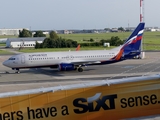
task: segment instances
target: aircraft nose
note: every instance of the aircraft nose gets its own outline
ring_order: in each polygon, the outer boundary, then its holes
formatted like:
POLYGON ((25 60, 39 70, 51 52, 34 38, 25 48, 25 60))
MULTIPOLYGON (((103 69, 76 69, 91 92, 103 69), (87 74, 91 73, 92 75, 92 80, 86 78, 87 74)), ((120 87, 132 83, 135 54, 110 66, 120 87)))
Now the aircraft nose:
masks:
POLYGON ((3 65, 8 67, 9 66, 9 62, 7 60, 3 62, 3 65))

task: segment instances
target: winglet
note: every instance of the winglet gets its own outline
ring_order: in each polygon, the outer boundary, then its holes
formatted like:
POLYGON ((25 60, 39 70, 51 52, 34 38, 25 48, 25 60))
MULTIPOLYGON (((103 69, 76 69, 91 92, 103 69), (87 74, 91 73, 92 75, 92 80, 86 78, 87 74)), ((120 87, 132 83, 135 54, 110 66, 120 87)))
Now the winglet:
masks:
POLYGON ((80 49, 80 44, 79 44, 76 49, 76 51, 79 51, 80 49))

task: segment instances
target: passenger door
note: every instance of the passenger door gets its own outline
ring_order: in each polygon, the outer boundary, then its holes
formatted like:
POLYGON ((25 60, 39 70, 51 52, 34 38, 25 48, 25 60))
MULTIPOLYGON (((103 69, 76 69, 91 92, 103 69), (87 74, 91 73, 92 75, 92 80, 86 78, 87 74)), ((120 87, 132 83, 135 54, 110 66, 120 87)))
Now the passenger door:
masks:
POLYGON ((24 64, 25 62, 25 56, 23 54, 21 57, 21 63, 24 64))

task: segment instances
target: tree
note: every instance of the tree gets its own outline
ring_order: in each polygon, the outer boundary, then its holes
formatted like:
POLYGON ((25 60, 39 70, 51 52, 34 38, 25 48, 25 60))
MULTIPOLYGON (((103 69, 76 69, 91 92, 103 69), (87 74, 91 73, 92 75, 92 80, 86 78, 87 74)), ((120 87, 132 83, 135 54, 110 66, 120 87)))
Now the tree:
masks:
POLYGON ((53 44, 53 40, 49 38, 46 38, 43 42, 43 48, 52 48, 53 44))
POLYGON ((66 46, 70 48, 73 47, 72 42, 72 40, 71 39, 67 39, 66 42, 66 46))
POLYGON ((36 31, 36 32, 33 37, 46 37, 46 35, 42 33, 44 32, 40 31, 36 31))
POLYGON ((36 41, 35 49, 42 48, 43 48, 43 43, 39 43, 36 41))
POLYGON ((94 39, 92 38, 91 37, 89 41, 91 42, 94 42, 94 39))
POLYGON ((123 27, 119 27, 118 30, 119 31, 124 31, 124 28, 123 27))
POLYGON ((120 38, 118 36, 112 36, 110 41, 110 45, 113 46, 118 46, 124 43, 122 42, 124 41, 120 40, 120 38))
POLYGON ((53 31, 51 31, 50 34, 50 38, 53 39, 58 39, 59 38, 57 34, 53 31))
POLYGON ((19 31, 19 37, 32 37, 32 35, 31 31, 30 31, 26 29, 21 30, 23 31, 19 31))
POLYGON ((104 28, 104 30, 109 31, 110 31, 110 28, 104 28))
POLYGON ((62 48, 66 48, 67 47, 66 40, 63 38, 58 39, 61 41, 61 46, 62 48))
POLYGON ((78 45, 77 41, 73 41, 72 39, 72 45, 73 47, 77 47, 78 45))

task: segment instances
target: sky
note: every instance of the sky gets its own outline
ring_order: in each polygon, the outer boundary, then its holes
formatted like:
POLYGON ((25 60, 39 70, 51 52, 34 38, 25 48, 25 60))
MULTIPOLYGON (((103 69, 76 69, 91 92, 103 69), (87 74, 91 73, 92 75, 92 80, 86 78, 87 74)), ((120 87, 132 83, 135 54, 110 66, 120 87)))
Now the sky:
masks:
MULTIPOLYGON (((6 28, 10 29, 23 28, 28 28, 31 30, 57 30, 78 29, 100 29, 109 28, 126 27, 130 26, 131 27, 136 27, 140 21, 140 0, 0 0, 0 29, 6 28)), ((160 9, 159 4, 160 6, 160 0, 144 0, 144 20, 146 24, 146 27, 160 27, 160 17, 159 13, 160 9)))

